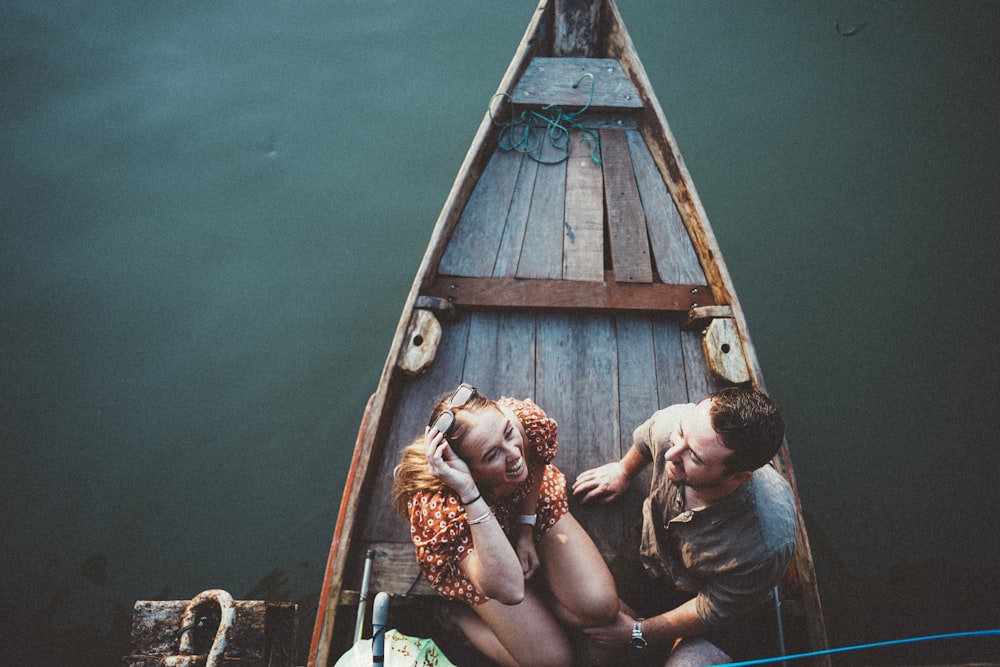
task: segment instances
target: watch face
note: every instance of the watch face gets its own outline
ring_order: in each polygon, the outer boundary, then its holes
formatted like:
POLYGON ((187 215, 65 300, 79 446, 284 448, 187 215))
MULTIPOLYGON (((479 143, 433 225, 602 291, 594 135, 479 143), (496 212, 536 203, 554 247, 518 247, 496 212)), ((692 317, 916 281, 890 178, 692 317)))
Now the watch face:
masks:
POLYGON ((646 647, 647 643, 642 632, 642 623, 644 619, 635 619, 632 630, 631 641, 632 646, 636 649, 642 649, 646 647))

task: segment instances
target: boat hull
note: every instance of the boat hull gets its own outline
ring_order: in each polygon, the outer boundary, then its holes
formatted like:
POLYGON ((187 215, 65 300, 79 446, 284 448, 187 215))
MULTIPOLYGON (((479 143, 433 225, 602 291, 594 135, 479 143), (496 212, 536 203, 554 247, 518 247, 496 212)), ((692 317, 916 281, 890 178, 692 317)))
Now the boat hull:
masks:
MULTIPOLYGON (((620 457, 631 445, 631 432, 655 410, 679 402, 697 401, 720 387, 742 383, 766 389, 742 310, 704 209, 613 1, 552 3, 541 1, 482 122, 439 217, 405 305, 379 383, 366 410, 344 492, 313 635, 309 664, 319 666, 349 646, 366 553, 375 553, 370 586, 402 600, 434 599, 416 564, 406 522, 394 515, 390 501, 393 469, 403 448, 421 433, 435 399, 466 380, 487 396, 532 397, 559 425, 559 466, 570 480, 583 470, 620 457), (552 120, 569 131, 554 142, 552 120), (544 129, 539 139, 532 138, 533 124, 544 129)), ((826 637, 805 526, 800 519, 796 559, 781 587, 784 634, 789 652, 826 649, 826 637)), ((623 502, 605 506, 581 506, 571 499, 571 509, 610 563, 626 547, 629 531, 638 521, 646 476, 635 482, 623 502)), ((795 488, 787 445, 774 463, 795 488)))

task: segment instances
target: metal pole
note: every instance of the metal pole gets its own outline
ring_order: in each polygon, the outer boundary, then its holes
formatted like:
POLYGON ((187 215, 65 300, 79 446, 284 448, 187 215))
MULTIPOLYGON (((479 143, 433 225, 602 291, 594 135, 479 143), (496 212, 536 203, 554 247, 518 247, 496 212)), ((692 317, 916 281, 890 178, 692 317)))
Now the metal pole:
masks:
POLYGON ((359 604, 355 628, 354 641, 355 643, 361 639, 366 614, 367 598, 372 566, 375 554, 374 550, 369 549, 366 554, 366 559, 361 587, 359 604))
MULTIPOLYGON (((774 586, 773 593, 777 628, 778 648, 780 656, 786 656, 786 650, 780 606, 781 608, 781 601, 778 586, 774 586)), ((787 667, 787 661, 782 660, 781 663, 782 667, 787 667)))

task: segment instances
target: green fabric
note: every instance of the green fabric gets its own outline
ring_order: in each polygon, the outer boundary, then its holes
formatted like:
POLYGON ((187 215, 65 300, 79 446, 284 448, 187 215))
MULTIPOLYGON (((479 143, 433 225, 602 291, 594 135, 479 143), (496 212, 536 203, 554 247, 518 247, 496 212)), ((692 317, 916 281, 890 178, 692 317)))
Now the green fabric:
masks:
MULTIPOLYGON (((456 667, 443 653, 433 640, 406 636, 394 629, 386 631, 385 642, 385 667, 456 667)), ((335 663, 335 667, 370 667, 373 663, 371 638, 359 641, 335 663)))

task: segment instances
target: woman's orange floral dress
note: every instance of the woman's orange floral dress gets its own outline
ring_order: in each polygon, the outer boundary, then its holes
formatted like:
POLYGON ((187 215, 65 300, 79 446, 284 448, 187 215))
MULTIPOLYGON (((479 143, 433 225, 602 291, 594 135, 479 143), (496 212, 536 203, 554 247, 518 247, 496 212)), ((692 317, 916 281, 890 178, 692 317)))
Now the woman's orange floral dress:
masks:
MULTIPOLYGON (((471 604, 480 604, 490 598, 474 587, 470 580, 462 574, 458 563, 475 549, 465 510, 458 497, 449 487, 418 492, 409 499, 407 506, 410 519, 411 536, 420 568, 434 589, 444 597, 463 600, 471 604)), ((503 397, 496 402, 510 409, 521 422, 528 437, 525 452, 530 462, 544 462, 543 477, 536 509, 537 522, 534 532, 536 542, 569 510, 565 477, 551 462, 558 452, 557 423, 532 401, 503 397)), ((532 482, 530 477, 516 488, 514 493, 499 499, 491 506, 504 533, 509 535, 521 501, 530 490, 532 482)))

